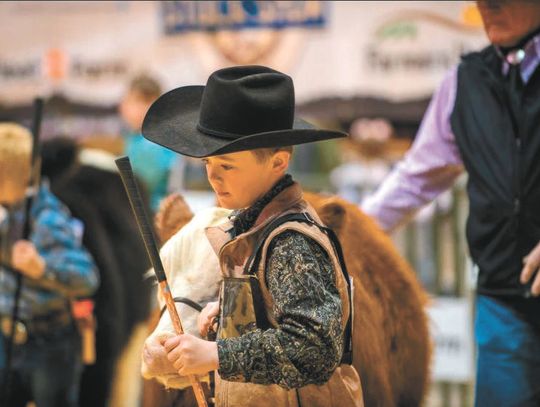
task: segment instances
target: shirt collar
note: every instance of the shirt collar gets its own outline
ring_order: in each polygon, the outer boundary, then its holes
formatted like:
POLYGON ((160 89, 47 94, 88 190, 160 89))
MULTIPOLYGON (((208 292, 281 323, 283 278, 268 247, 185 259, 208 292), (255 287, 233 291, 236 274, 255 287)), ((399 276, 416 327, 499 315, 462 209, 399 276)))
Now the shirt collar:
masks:
POLYGON ((295 184, 290 174, 287 174, 279 180, 276 183, 267 193, 256 201, 253 205, 239 213, 233 220, 235 231, 235 235, 241 234, 253 227, 263 211, 272 201, 286 189, 295 184))
MULTIPOLYGON (((524 53, 525 51, 525 56, 522 61, 520 65, 520 72, 523 83, 527 83, 530 78, 540 63, 540 34, 536 34, 523 48, 524 53)), ((498 47, 495 47, 499 55, 503 61, 502 68, 502 72, 505 77, 508 74, 510 65, 498 47)))

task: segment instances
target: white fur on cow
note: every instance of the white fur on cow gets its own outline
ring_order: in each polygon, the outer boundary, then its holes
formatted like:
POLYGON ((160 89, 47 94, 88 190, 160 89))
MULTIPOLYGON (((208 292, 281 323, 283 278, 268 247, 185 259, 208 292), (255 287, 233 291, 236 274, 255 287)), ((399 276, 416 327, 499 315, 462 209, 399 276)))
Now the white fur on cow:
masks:
MULTIPOLYGON (((224 222, 231 211, 223 208, 209 208, 198 213, 163 246, 160 254, 173 297, 186 297, 203 305, 210 301, 216 301, 219 286, 220 274, 217 256, 209 244, 205 234, 205 227, 214 226, 224 222)), ((153 377, 168 388, 184 388, 190 385, 189 380, 178 375, 173 367, 166 358, 166 353, 162 345, 165 340, 175 334, 169 315, 166 311, 162 316, 156 328, 146 340, 142 356, 142 376, 148 379, 153 377)), ((186 332, 199 336, 197 325, 198 312, 185 304, 176 303, 182 321, 183 327, 186 332)), ((159 294, 158 299, 160 307, 164 307, 165 303, 159 294)))

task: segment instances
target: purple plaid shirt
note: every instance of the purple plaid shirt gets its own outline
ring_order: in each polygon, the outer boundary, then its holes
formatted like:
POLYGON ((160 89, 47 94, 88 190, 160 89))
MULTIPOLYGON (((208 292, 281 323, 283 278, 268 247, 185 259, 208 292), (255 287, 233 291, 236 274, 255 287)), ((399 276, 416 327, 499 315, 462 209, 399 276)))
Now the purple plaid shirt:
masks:
MULTIPOLYGON (((457 177, 465 170, 450 124, 450 118, 455 104, 457 84, 457 65, 448 72, 441 85, 434 94, 422 121, 419 131, 412 146, 403 159, 388 176, 376 192, 362 202, 361 208, 376 220, 385 231, 390 232, 411 218, 419 208, 433 200, 442 192, 452 186, 457 177)), ((540 34, 530 40, 524 48, 525 56, 520 66, 521 76, 524 83, 528 81, 540 63, 540 34)), ((504 75, 508 74, 509 64, 505 61, 502 67, 504 75)))

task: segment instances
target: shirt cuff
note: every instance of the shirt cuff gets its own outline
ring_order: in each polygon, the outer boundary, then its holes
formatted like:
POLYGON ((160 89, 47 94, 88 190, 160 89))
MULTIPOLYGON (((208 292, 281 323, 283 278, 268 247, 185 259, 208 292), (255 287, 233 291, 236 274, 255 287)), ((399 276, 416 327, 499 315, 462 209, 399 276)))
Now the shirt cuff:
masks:
POLYGON ((226 339, 217 339, 218 360, 219 364, 218 369, 218 373, 221 378, 228 381, 245 382, 246 380, 241 368, 240 363, 236 356, 243 357, 242 346, 240 338, 230 338, 226 339))

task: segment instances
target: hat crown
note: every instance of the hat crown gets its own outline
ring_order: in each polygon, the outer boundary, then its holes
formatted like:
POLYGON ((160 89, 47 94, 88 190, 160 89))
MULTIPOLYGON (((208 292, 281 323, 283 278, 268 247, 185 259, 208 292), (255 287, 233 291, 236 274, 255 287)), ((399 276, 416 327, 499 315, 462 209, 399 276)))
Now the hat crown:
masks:
POLYGON ((293 80, 287 75, 264 66, 238 66, 240 67, 225 68, 214 72, 209 78, 202 97, 198 127, 200 131, 215 136, 232 139, 252 134, 292 129, 294 121, 294 106, 295 102, 293 80))
POLYGON ((174 89, 161 96, 152 104, 145 117, 142 128, 143 135, 147 139, 181 154, 196 157, 206 157, 256 149, 289 146, 347 136, 340 131, 318 129, 309 123, 294 115, 295 110, 294 89, 292 79, 287 75, 263 66, 241 66, 222 69, 211 74, 205 86, 185 86, 174 89))

